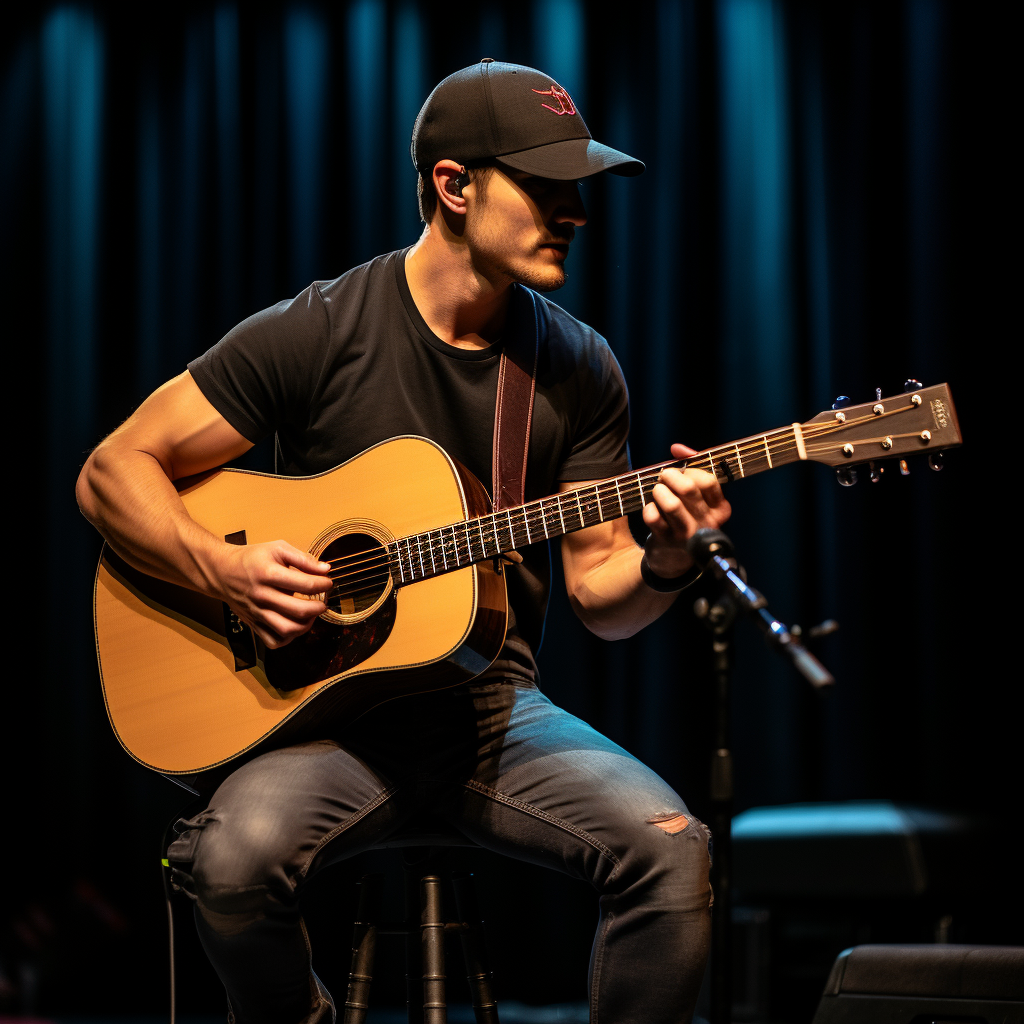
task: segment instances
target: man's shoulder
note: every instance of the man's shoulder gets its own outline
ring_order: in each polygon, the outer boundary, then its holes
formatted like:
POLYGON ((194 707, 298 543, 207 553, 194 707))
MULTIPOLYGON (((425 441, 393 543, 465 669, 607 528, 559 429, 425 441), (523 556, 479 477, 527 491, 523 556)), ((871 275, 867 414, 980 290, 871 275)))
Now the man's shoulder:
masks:
POLYGON ((547 347, 551 358, 577 362, 615 364, 615 357, 606 339, 595 329, 577 318, 545 295, 534 292, 541 320, 542 332, 547 340, 547 347))
POLYGON ((405 250, 396 250, 376 257, 364 263, 350 269, 333 279, 314 281, 312 286, 324 302, 329 305, 352 292, 360 292, 389 283, 395 279, 395 267, 405 250))

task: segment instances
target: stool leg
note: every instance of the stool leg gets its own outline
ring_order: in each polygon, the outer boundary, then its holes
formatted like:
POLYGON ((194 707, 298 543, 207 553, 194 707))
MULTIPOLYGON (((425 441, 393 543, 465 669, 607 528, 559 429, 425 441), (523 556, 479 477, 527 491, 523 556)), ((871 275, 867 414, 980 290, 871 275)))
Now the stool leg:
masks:
POLYGON ((471 874, 460 872, 452 875, 458 919, 463 928, 459 933, 472 1000, 476 1024, 499 1024, 498 1011, 492 988, 492 975, 487 963, 481 919, 478 908, 471 874))
POLYGON ((423 1024, 447 1024, 445 981, 445 963, 444 944, 445 924, 442 909, 441 878, 437 875, 427 875, 421 879, 422 906, 421 919, 423 978, 423 1024))
POLYGON ((347 995, 344 1009, 343 1024, 365 1024, 374 962, 377 930, 376 925, 380 910, 382 878, 378 875, 366 875, 360 880, 356 922, 353 929, 352 954, 347 995))

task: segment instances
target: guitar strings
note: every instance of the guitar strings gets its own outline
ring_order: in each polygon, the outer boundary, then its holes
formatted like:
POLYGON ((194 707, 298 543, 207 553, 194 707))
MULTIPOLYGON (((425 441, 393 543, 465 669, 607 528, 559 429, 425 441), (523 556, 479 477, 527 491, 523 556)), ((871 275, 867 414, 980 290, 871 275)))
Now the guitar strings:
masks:
MULTIPOLYGON (((627 481, 627 486, 632 486, 631 477, 643 477, 647 483, 666 468, 674 466, 681 462, 688 468, 706 460, 713 468, 718 452, 726 462, 738 452, 745 453, 763 451, 767 437, 791 432, 793 427, 781 427, 731 444, 713 447, 682 460, 669 460, 641 470, 600 481, 588 487, 543 498, 512 510, 514 515, 525 515, 524 523, 530 522, 529 517, 535 513, 544 518, 547 512, 542 508, 530 509, 531 504, 542 506, 544 502, 570 500, 592 490, 598 491, 604 487, 614 487, 617 481, 627 481)), ((847 430, 856 425, 915 408, 911 405, 882 414, 874 414, 845 422, 826 422, 804 426, 802 432, 805 438, 847 430)), ((493 514, 436 528, 441 531, 491 518, 499 513, 493 514)), ((798 448, 795 441, 774 448, 776 456, 787 454, 798 448)), ((359 563, 350 561, 353 556, 343 556, 337 559, 328 560, 330 564, 339 563, 354 565, 359 563)), ((428 536, 435 531, 431 530, 413 536, 428 536)), ((866 439, 860 438, 858 444, 880 439, 866 439)), ((914 432, 902 435, 893 435, 900 437, 914 436, 914 432)), ((814 451, 827 450, 817 446, 814 451)), ((602 500, 610 495, 600 494, 602 500)))
MULTIPOLYGON (((632 473, 609 479, 581 489, 547 497, 505 512, 512 517, 510 540, 515 545, 515 530, 525 528, 531 533, 530 526, 546 525, 551 511, 546 505, 554 501, 564 516, 564 500, 575 501, 583 523, 580 528, 595 523, 587 523, 582 506, 587 502, 587 514, 593 514, 592 502, 597 501, 601 522, 604 500, 617 500, 621 504, 621 494, 616 486, 621 480, 631 487, 634 475, 643 490, 645 485, 655 482, 665 468, 683 462, 688 467, 706 460, 713 469, 718 452, 726 461, 737 452, 763 451, 768 438, 792 431, 792 427, 775 429, 739 442, 706 450, 682 460, 672 460, 632 473)), ((356 576, 362 577, 359 582, 365 584, 390 577, 392 557, 390 545, 373 553, 359 552, 364 557, 353 560, 352 555, 330 560, 337 568, 356 571, 330 572, 331 578, 337 580, 330 593, 347 596, 375 588, 367 585, 352 591, 348 585, 339 585, 341 580, 356 576), (388 571, 381 573, 375 571, 386 566, 388 571)), ((488 540, 501 548, 499 536, 502 529, 497 512, 489 515, 436 528, 442 549, 449 542, 443 534, 451 529, 457 565, 461 556, 461 539, 457 532, 461 527, 466 533, 466 553, 472 558, 472 536, 474 523, 479 531, 488 519, 492 522, 480 544, 482 553, 488 540)), ((805 449, 816 452, 827 451, 829 446, 806 444, 807 439, 844 431, 854 426, 899 413, 916 407, 912 404, 880 414, 873 414, 846 422, 828 421, 803 427, 805 449)), ((793 431, 793 441, 771 446, 777 457, 797 450, 796 435, 793 431)), ((417 535, 417 556, 422 559, 421 541, 425 538, 432 549, 434 529, 417 535)), ((858 444, 881 442, 882 437, 874 438, 858 438, 858 444)), ((918 431, 888 436, 901 439, 917 436, 918 431)), ((426 577, 426 561, 422 560, 420 580, 426 577)), ((431 562, 431 574, 437 574, 436 556, 431 562)), ((411 567, 411 582, 416 580, 415 563, 411 567)), ((401 556, 398 541, 394 550, 401 556)), ((496 556, 483 554, 482 559, 496 556)))
MULTIPOLYGON (((536 507, 522 506, 512 513, 511 528, 504 527, 498 514, 437 528, 437 541, 442 547, 441 564, 447 569, 446 553, 454 547, 453 556, 456 566, 460 563, 463 551, 473 559, 471 540, 473 536, 472 524, 477 523, 478 533, 484 522, 491 520, 480 544, 483 559, 495 556, 486 553, 490 545, 497 547, 499 554, 503 546, 499 534, 509 528, 510 551, 516 547, 516 531, 538 526, 538 519, 546 526, 551 511, 540 502, 536 507), (458 524, 468 535, 465 541, 459 535, 458 524), (450 529, 453 534, 451 538, 444 536, 450 529)), ((344 570, 328 573, 336 581, 332 593, 355 593, 343 581, 356 577, 365 584, 371 581, 387 580, 391 574, 392 552, 386 549, 380 549, 367 557, 334 560, 345 563, 337 567, 344 570), (375 571, 386 567, 386 571, 382 573, 375 571)), ((595 485, 594 495, 586 494, 586 511, 578 497, 591 489, 587 488, 582 492, 565 492, 578 498, 575 513, 570 510, 575 527, 575 515, 581 515, 581 529, 595 524, 593 503, 597 501, 603 512, 603 502, 619 500, 619 493, 611 494, 610 486, 595 485)), ((416 557, 421 563, 419 578, 424 579, 427 574, 426 560, 430 559, 430 575, 436 575, 438 562, 436 554, 431 558, 434 530, 417 535, 416 557), (427 540, 428 551, 425 557, 422 550, 422 540, 427 540)), ((657 481, 658 473, 640 473, 639 479, 647 484, 657 481)), ((410 558, 410 583, 417 579, 415 561, 410 558)), ((410 544, 408 554, 413 555, 410 544)), ((598 523, 603 518, 599 512, 598 523)))
MULTIPOLYGON (((344 568, 352 571, 329 573, 337 582, 330 593, 349 594, 359 592, 340 582, 357 575, 362 583, 389 579, 392 555, 389 550, 382 549, 367 557, 353 561, 352 556, 334 561, 345 562, 344 568), (386 566, 388 571, 381 573, 375 571, 386 566)), ((462 558, 462 540, 456 529, 460 526, 469 533, 464 551, 473 559, 471 540, 473 533, 471 524, 476 523, 479 529, 486 520, 492 520, 481 543, 481 551, 486 552, 488 544, 494 544, 501 553, 500 533, 507 528, 502 526, 498 514, 437 528, 437 540, 442 546, 443 551, 448 552, 450 543, 457 549, 452 555, 457 566, 462 558), (451 541, 444 534, 449 530, 454 531, 451 541)), ((541 523, 546 523, 550 515, 550 510, 544 506, 544 502, 550 502, 553 498, 546 498, 531 507, 527 504, 511 511, 513 517, 510 533, 511 551, 516 543, 515 531, 537 525, 536 517, 540 517, 541 523)), ((590 488, 585 488, 578 492, 566 492, 557 498, 576 497, 578 501, 577 514, 583 511, 579 498, 586 493, 587 509, 580 528, 595 524, 586 520, 586 516, 593 516, 593 502, 597 500, 602 509, 604 501, 620 498, 618 494, 611 495, 608 481, 594 485, 595 494, 589 495, 590 488)), ((430 558, 429 550, 433 545, 433 530, 417 535, 416 555, 421 561, 420 579, 426 578, 426 558, 430 558), (424 558, 421 544, 423 538, 428 541, 428 555, 424 558)), ((656 472, 640 472, 638 478, 649 484, 657 479, 662 467, 658 467, 656 472)), ((430 575, 437 575, 437 560, 436 555, 431 561, 430 575)), ((415 561, 410 563, 410 582, 416 581, 415 561)), ((898 437, 914 437, 915 433, 911 432, 898 437)), ((820 446, 813 446, 813 450, 828 450, 820 446)), ((484 553, 482 559, 496 556, 484 553)), ((447 570, 446 558, 442 557, 442 563, 447 570)), ((862 439, 861 443, 880 439, 862 439)))
MULTIPOLYGON (((544 503, 567 498, 578 498, 578 507, 571 515, 584 514, 582 528, 595 522, 587 522, 586 517, 593 515, 593 502, 598 501, 617 500, 619 496, 610 490, 615 484, 615 480, 599 482, 591 487, 543 499, 511 510, 512 524, 510 540, 515 543, 514 532, 531 524, 537 526, 537 516, 542 522, 550 517, 550 509, 544 508, 544 503), (586 493, 592 490, 596 491, 593 495, 586 493), (586 511, 581 507, 586 501, 586 511)), ((390 566, 392 559, 389 550, 381 549, 372 556, 353 561, 349 555, 344 569, 354 569, 359 566, 356 571, 334 572, 327 574, 337 581, 328 596, 348 596, 368 590, 376 589, 381 581, 386 582, 391 576, 390 566), (358 581, 353 579, 352 584, 359 582, 362 586, 354 588, 340 582, 351 577, 360 577, 358 581), (388 566, 387 571, 381 573, 374 570, 388 566)), ((461 553, 463 540, 459 535, 459 528, 468 533, 465 552, 474 558, 469 540, 473 535, 473 523, 479 528, 486 520, 492 520, 493 526, 488 528, 481 542, 481 550, 485 551, 488 543, 501 547, 499 533, 509 528, 501 524, 499 513, 437 528, 438 540, 443 546, 452 542, 461 553), (454 536, 449 540, 443 534, 452 529, 454 536)), ((629 478, 636 476, 645 484, 656 482, 664 466, 674 464, 670 462, 632 474, 626 474, 629 478)), ((427 538, 428 546, 433 544, 432 535, 435 531, 431 530, 417 535, 416 557, 422 560, 422 570, 426 569, 426 563, 430 555, 423 556, 420 538, 427 538)), ((431 561, 430 575, 436 574, 437 560, 436 556, 431 561)), ((415 563, 411 563, 411 582, 416 581, 415 563)), ((497 556, 484 554, 482 560, 497 556)), ((422 571, 418 579, 426 578, 426 573, 422 571)), ((454 558, 457 565, 460 558, 454 558)), ((337 559, 339 563, 346 559, 337 559)), ((695 461, 695 456, 688 461, 695 461)))

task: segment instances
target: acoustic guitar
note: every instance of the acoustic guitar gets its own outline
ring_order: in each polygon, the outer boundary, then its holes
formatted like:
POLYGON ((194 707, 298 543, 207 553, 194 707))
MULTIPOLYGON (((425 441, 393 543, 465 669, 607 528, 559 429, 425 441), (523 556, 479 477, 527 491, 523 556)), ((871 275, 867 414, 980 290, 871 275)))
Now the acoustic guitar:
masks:
POLYGON ((306 634, 281 649, 268 650, 224 603, 141 573, 105 545, 95 578, 94 609, 98 661, 107 713, 120 743, 139 762, 169 776, 192 776, 309 734, 319 721, 349 720, 391 698, 460 684, 484 671, 497 656, 505 638, 508 610, 501 554, 636 512, 647 502, 661 472, 669 466, 702 468, 727 483, 803 459, 840 467, 959 445, 962 441, 948 386, 939 385, 836 411, 707 450, 686 460, 666 462, 494 513, 484 486, 433 442, 413 435, 386 440, 330 471, 308 477, 286 477, 221 468, 177 483, 187 511, 198 523, 232 543, 251 544, 283 539, 331 564, 334 586, 326 596, 327 610, 306 634))

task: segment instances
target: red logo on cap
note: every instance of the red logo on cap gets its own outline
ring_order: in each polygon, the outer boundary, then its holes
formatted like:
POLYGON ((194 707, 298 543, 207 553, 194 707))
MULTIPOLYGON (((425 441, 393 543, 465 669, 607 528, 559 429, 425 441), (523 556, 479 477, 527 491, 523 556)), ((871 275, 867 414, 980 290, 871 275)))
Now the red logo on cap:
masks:
POLYGON ((577 113, 576 109, 571 98, 565 89, 552 82, 551 90, 543 91, 534 89, 530 90, 540 95, 550 96, 559 103, 558 108, 545 103, 540 104, 547 109, 558 115, 573 115, 577 113))

